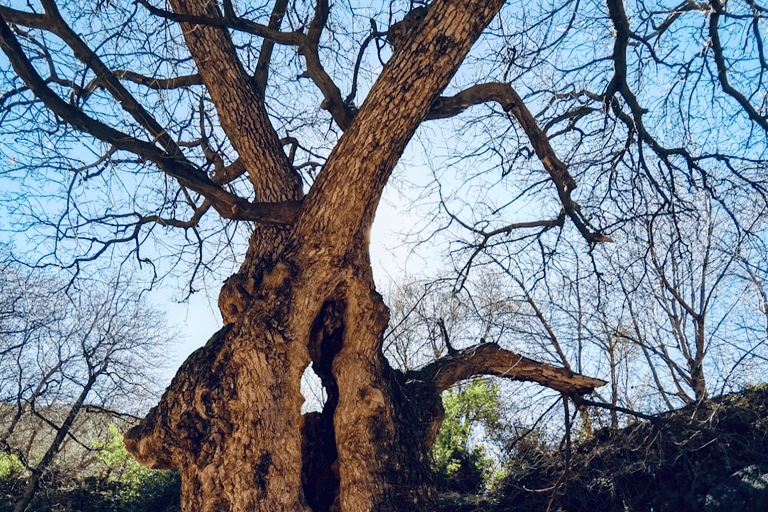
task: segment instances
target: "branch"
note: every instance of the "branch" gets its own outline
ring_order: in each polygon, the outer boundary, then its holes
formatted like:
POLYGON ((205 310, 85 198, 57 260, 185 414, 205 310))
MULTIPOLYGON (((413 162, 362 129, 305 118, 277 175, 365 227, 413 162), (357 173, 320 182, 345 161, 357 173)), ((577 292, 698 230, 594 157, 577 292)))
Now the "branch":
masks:
POLYGON ((492 375, 507 378, 512 380, 536 382, 544 386, 569 395, 581 395, 591 393, 595 388, 605 385, 605 381, 584 376, 565 369, 538 362, 504 349, 493 343, 485 343, 458 351, 455 355, 445 356, 419 370, 411 371, 406 374, 407 379, 422 380, 431 383, 441 392, 454 384, 476 375, 492 375))
POLYGON ((169 78, 160 78, 147 76, 128 70, 115 70, 114 74, 117 78, 126 80, 158 90, 179 88, 194 85, 202 85, 202 77, 198 74, 187 75, 169 78))
POLYGON ((146 0, 136 0, 153 15, 176 22, 219 28, 229 28, 265 38, 282 45, 299 46, 306 36, 299 32, 282 32, 235 15, 231 12, 225 12, 224 16, 215 17, 175 12, 158 8, 152 5, 146 0))
POLYGON ((6 55, 17 74, 22 79, 33 94, 38 98, 53 112, 76 130, 86 133, 121 150, 128 151, 154 163, 160 170, 174 178, 181 184, 209 199, 222 217, 234 220, 247 220, 275 224, 291 224, 295 218, 299 205, 297 201, 251 203, 245 199, 221 189, 204 173, 180 154, 169 155, 153 144, 132 137, 90 117, 74 106, 64 101, 48 87, 45 81, 37 72, 27 58, 10 28, 0 14, 0 47, 6 55))
MULTIPOLYGON (((192 85, 202 85, 202 78, 199 74, 185 75, 177 77, 165 78, 152 77, 143 75, 129 70, 115 70, 112 74, 115 78, 129 81, 138 84, 143 85, 155 90, 164 90, 188 87, 192 85)), ((90 81, 83 89, 78 87, 74 84, 68 86, 74 90, 76 94, 84 100, 95 90, 99 87, 107 87, 107 82, 100 76, 90 81)))
MULTIPOLYGON (((222 15, 215 4, 204 0, 171 0, 172 7, 179 15, 221 21, 223 26, 203 26, 187 21, 180 23, 186 45, 195 62, 217 111, 221 127, 243 162, 258 200, 274 202, 300 199, 302 192, 301 178, 290 165, 265 108, 263 99, 253 78, 245 71, 227 27, 232 20, 222 15)), ((280 32, 265 28, 270 32, 280 32)), ((305 38, 302 34, 299 43, 305 38)))
POLYGON ((318 0, 315 15, 308 29, 307 36, 298 50, 305 58, 307 69, 303 76, 311 78, 324 95, 321 107, 329 112, 338 126, 343 130, 347 129, 351 123, 353 117, 352 112, 343 101, 341 91, 324 69, 319 58, 318 49, 321 35, 327 21, 329 6, 327 0, 318 0))
POLYGON ((153 14, 176 22, 222 29, 233 29, 265 38, 255 76, 255 84, 262 94, 266 81, 266 70, 258 66, 268 66, 268 59, 273 43, 297 47, 306 60, 307 69, 302 76, 310 78, 324 95, 323 108, 329 111, 339 127, 344 131, 352 121, 352 114, 342 100, 341 92, 324 69, 319 58, 318 48, 320 35, 327 19, 328 9, 327 0, 318 1, 315 15, 306 35, 299 32, 280 32, 275 14, 280 10, 276 4, 268 27, 240 17, 235 14, 230 2, 224 2, 224 16, 199 15, 183 12, 172 12, 154 7, 145 0, 137 1, 153 14))
POLYGON ((460 271, 461 279, 458 288, 462 288, 469 276, 470 270, 474 261, 485 249, 492 238, 496 236, 504 234, 509 235, 512 231, 524 229, 541 228, 538 233, 540 234, 555 227, 563 227, 565 220, 565 213, 563 209, 556 219, 523 222, 511 224, 488 232, 474 228, 461 220, 456 215, 449 211, 443 200, 441 194, 441 202, 446 212, 450 218, 466 229, 483 238, 475 247, 467 261, 460 271))
POLYGON ((211 208, 211 203, 209 200, 205 200, 200 206, 195 208, 192 216, 187 220, 182 220, 171 218, 164 218, 158 215, 152 215, 141 217, 137 223, 137 225, 145 224, 151 222, 161 225, 183 228, 192 228, 198 225, 199 221, 203 216, 211 208))
POLYGON ((427 119, 437 119, 453 116, 465 110, 471 106, 492 101, 499 103, 504 111, 513 115, 526 133, 536 153, 557 186, 558 190, 562 189, 564 193, 569 194, 577 186, 575 180, 570 176, 564 163, 559 160, 550 144, 547 136, 539 127, 535 119, 526 106, 522 99, 509 83, 486 83, 473 86, 452 97, 440 97, 433 103, 427 119))
POLYGON ((703 13, 709 13, 711 9, 707 3, 693 0, 686 0, 676 7, 671 9, 663 21, 656 27, 654 31, 640 39, 645 42, 649 42, 653 37, 659 37, 667 31, 677 19, 679 19, 684 13, 694 11, 699 11, 703 13))
POLYGON ((364 54, 368 44, 373 40, 385 34, 378 31, 374 20, 372 18, 371 22, 373 27, 372 33, 368 35, 361 45, 361 47, 358 53, 354 68, 351 88, 350 92, 344 100, 344 104, 348 106, 353 105, 357 92, 357 86, 360 68, 364 54))
POLYGON ((439 97, 432 105, 427 119, 439 119, 454 116, 475 105, 492 101, 498 103, 504 110, 515 118, 526 134, 535 152, 556 186, 560 200, 566 212, 588 243, 611 242, 610 238, 598 232, 593 231, 581 215, 578 204, 571 198, 571 192, 578 186, 568 171, 567 167, 557 156, 546 134, 539 126, 522 99, 509 83, 485 83, 475 85, 451 97, 439 97))
POLYGON ((174 157, 181 155, 181 151, 177 144, 167 132, 141 104, 129 93, 112 72, 101 60, 69 26, 61 16, 55 3, 51 0, 41 0, 50 24, 49 30, 60 37, 72 50, 76 58, 93 70, 100 85, 104 86, 125 111, 131 115, 139 125, 145 128, 162 146, 168 153, 174 157))
POLYGON ((665 289, 672 295, 675 300, 693 319, 698 320, 700 315, 680 294, 678 289, 669 282, 666 276, 665 267, 659 260, 656 251, 656 246, 654 236, 653 224, 651 221, 647 227, 649 238, 649 252, 651 256, 655 271, 665 289))
POLYGON ((719 35, 718 27, 719 19, 723 11, 723 4, 718 0, 711 0, 710 3, 714 11, 710 14, 709 27, 709 33, 714 59, 717 66, 718 74, 718 79, 724 92, 734 98, 744 110, 752 121, 756 123, 766 131, 768 131, 768 121, 765 117, 760 115, 750 103, 749 100, 733 87, 729 83, 727 75, 727 65, 723 54, 723 50, 719 35))
MULTIPOLYGON (((129 151, 153 161, 170 160, 167 156, 152 144, 142 141, 91 118, 80 110, 63 100, 47 86, 46 81, 39 75, 25 55, 16 38, 1 15, 0 17, 0 46, 8 58, 15 71, 28 87, 48 108, 78 131, 88 133, 100 140, 111 143, 116 147, 129 151)), ((198 179, 207 178, 204 173, 196 169, 178 170, 172 174, 178 179, 192 182, 198 179)))
MULTIPOLYGON (((264 98, 269 72, 270 63, 275 43, 272 40, 265 38, 262 43, 258 61, 253 75, 258 90, 262 98, 264 98)), ((279 31, 280 26, 287 9, 288 0, 277 0, 273 8, 268 25, 268 28, 279 31)), ((230 1, 224 1, 225 14, 229 14, 232 7, 230 1)))
POLYGON ((83 411, 87 413, 104 414, 117 418, 131 422, 136 422, 142 419, 141 417, 128 413, 124 413, 117 411, 113 409, 102 406, 93 404, 87 404, 83 406, 83 411))
MULTIPOLYGON (((349 127, 340 138, 310 190, 298 221, 296 236, 312 233, 313 238, 326 233, 333 241, 323 258, 349 251, 339 242, 351 239, 368 230, 373 220, 373 214, 386 184, 400 156, 429 111, 431 105, 453 76, 474 42, 503 5, 503 0, 435 0, 415 35, 408 38, 387 63, 349 127)), ((306 245, 306 256, 315 259, 319 253, 306 245)))
POLYGON ((631 33, 629 24, 623 4, 623 0, 608 0, 607 4, 609 17, 613 25, 615 38, 612 58, 614 62, 614 75, 610 82, 604 95, 604 100, 605 104, 609 103, 617 92, 621 92, 622 96, 629 101, 628 94, 634 99, 634 95, 630 91, 626 81, 627 75, 627 58, 626 53, 631 33))
POLYGON ((508 273, 521 289, 524 295, 525 299, 534 311, 535 315, 546 331, 548 336, 560 359, 566 370, 571 370, 571 369, 566 356, 561 347, 558 339, 554 331, 541 310, 520 279, 510 273, 508 273))
POLYGON ((20 25, 32 28, 48 30, 50 29, 50 23, 46 15, 19 11, 6 6, 0 5, 0 15, 7 23, 11 23, 15 25, 20 25))
POLYGON ((622 413, 646 420, 655 425, 663 421, 663 418, 646 414, 633 410, 619 406, 605 403, 592 401, 585 399, 582 397, 572 397, 573 401, 580 407, 593 407, 605 409, 622 413))

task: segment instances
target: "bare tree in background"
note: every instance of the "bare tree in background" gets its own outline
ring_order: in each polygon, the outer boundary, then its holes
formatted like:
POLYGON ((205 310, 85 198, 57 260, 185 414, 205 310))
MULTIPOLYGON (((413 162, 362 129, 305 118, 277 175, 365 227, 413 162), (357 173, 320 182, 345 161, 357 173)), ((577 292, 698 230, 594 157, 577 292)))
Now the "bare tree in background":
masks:
POLYGON ((146 410, 147 402, 157 396, 156 380, 163 363, 163 350, 174 338, 163 317, 150 309, 128 285, 119 281, 78 283, 84 289, 75 289, 74 284, 67 290, 61 281, 21 270, 6 262, 0 275, 0 400, 4 417, 0 425, 0 449, 18 458, 30 473, 26 489, 13 510, 21 512, 27 509, 49 473, 58 467, 65 467, 68 463, 61 460, 61 454, 67 444, 79 444, 85 448, 92 438, 80 438, 78 432, 86 409, 134 411, 146 410), (31 425, 38 425, 41 431, 30 431, 31 425))
POLYGON ((168 7, 150 2, 41 3, 0 7, 0 44, 8 60, 3 66, 2 124, 10 191, 6 203, 18 232, 41 246, 33 262, 82 272, 88 262, 103 257, 156 270, 159 276, 185 270, 192 289, 206 275, 237 262, 240 270, 226 280, 218 301, 226 326, 185 362, 159 405, 125 439, 142 463, 159 469, 180 466, 185 510, 432 510, 426 455, 441 420, 439 391, 474 374, 491 374, 538 382, 568 394, 588 392, 602 382, 535 362, 492 343, 479 343, 404 374, 390 368, 381 351, 389 314, 373 284, 367 238, 383 190, 411 139, 432 130, 454 133, 423 156, 433 167, 437 185, 423 188, 438 232, 461 240, 449 250, 460 272, 458 286, 480 265, 517 266, 531 283, 545 282, 562 240, 581 245, 584 260, 648 210, 653 216, 686 206, 682 189, 702 190, 747 233, 765 211, 765 89, 762 27, 767 11, 757 3, 685 2, 674 8, 648 3, 525 2, 436 0, 428 4, 394 3, 362 5, 276 1, 271 5, 193 0, 170 0, 168 7), (328 392, 323 414, 301 418, 300 378, 310 361, 328 392))

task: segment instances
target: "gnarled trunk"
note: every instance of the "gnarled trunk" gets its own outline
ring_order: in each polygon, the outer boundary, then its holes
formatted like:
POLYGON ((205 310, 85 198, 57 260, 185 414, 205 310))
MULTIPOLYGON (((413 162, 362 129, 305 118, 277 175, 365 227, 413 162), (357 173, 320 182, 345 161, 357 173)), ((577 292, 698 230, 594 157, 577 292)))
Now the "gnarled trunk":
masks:
POLYGON ((265 273, 241 314, 186 361, 158 406, 140 424, 125 436, 128 447, 144 465, 159 468, 181 467, 183 508, 188 511, 255 510, 361 510, 429 509, 431 497, 427 453, 442 417, 438 389, 412 394, 401 375, 389 367, 382 354, 382 340, 389 313, 374 288, 367 257, 340 260, 325 288, 320 305, 303 291, 313 286, 311 271, 281 262, 265 273), (310 361, 325 387, 328 398, 322 412, 301 416, 300 379, 310 361))
MULTIPOLYGON (((219 302, 227 326, 185 362, 157 407, 136 427, 126 434, 126 446, 145 465, 158 468, 181 467, 183 508, 188 512, 225 511, 339 510, 349 512, 376 510, 433 510, 428 453, 444 415, 439 394, 446 386, 477 373, 499 374, 526 379, 552 381, 566 392, 584 391, 601 383, 538 364, 489 345, 478 346, 483 362, 468 352, 464 361, 453 356, 405 376, 389 367, 381 349, 389 314, 374 286, 368 252, 368 233, 383 188, 402 151, 480 33, 504 1, 435 0, 416 30, 399 42, 397 50, 328 159, 300 207, 295 222, 283 227, 257 228, 240 272, 226 281, 219 302), (300 378, 311 361, 329 396, 322 412, 301 416, 300 378), (441 363, 451 372, 440 372, 441 363)), ((260 106, 228 101, 219 111, 223 126, 242 158, 260 200, 280 201, 298 199, 291 174, 274 154, 280 143, 269 126, 258 144, 238 131, 240 117, 266 119, 266 113, 260 106), (277 192, 259 192, 266 184, 281 184, 277 192)), ((217 76, 204 43, 209 31, 226 44, 228 36, 214 27, 187 26, 185 36, 212 97, 232 95, 225 83, 241 88, 254 87, 250 81, 242 79, 242 69, 223 52, 225 74, 217 76)), ((206 3, 189 0, 172 0, 178 12, 216 16, 206 3)), ((257 92, 250 91, 243 101, 260 102, 257 92)))
POLYGON ((186 361, 158 406, 125 437, 129 449, 145 465, 157 468, 181 467, 183 508, 187 511, 283 510, 344 511, 392 510, 433 510, 428 454, 444 416, 439 393, 453 383, 477 373, 496 374, 524 380, 536 380, 566 392, 581 393, 602 383, 528 360, 488 343, 453 354, 407 376, 389 367, 382 354, 382 340, 389 312, 375 291, 367 258, 339 260, 330 283, 319 306, 305 293, 313 271, 279 263, 265 274, 247 309, 186 361), (300 378, 310 361, 329 396, 321 413, 301 414, 300 378))

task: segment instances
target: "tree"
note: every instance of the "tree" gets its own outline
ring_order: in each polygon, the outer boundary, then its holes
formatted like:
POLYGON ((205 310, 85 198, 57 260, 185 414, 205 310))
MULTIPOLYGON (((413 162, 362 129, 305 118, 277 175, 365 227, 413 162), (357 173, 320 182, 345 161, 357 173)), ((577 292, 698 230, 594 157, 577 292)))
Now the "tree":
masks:
MULTIPOLYGON (((764 89, 761 25, 766 10, 752 1, 733 12, 720 2, 687 2, 672 10, 636 2, 628 12, 621 0, 610 0, 605 7, 577 2, 530 6, 498 1, 435 0, 426 6, 394 3, 363 8, 318 1, 315 5, 278 0, 270 7, 228 1, 170 0, 168 11, 145 0, 86 7, 41 0, 40 7, 0 7, 0 43, 9 64, 4 67, 4 133, 18 145, 10 157, 11 171, 19 173, 7 204, 26 219, 17 229, 32 237, 51 236, 55 242, 34 261, 80 272, 87 262, 106 255, 122 262, 132 255, 139 265, 189 266, 193 285, 196 275, 239 255, 239 271, 227 279, 218 300, 226 326, 186 361, 159 404, 126 438, 128 449, 147 467, 180 467, 185 510, 431 510, 427 451, 442 420, 439 392, 478 373, 533 380, 568 394, 587 393, 602 382, 539 363, 487 342, 442 356, 405 374, 393 370, 381 353, 388 315, 370 271, 368 235, 384 187, 396 164, 424 121, 453 118, 469 108, 485 113, 464 136, 485 133, 481 145, 453 144, 452 147, 480 157, 483 171, 494 170, 496 186, 490 182, 470 186, 480 191, 479 207, 456 211, 441 203, 449 222, 470 234, 462 276, 482 263, 550 261, 556 255, 557 240, 573 236, 571 228, 592 248, 611 239, 604 230, 633 219, 633 197, 658 205, 659 212, 676 203, 675 189, 688 183, 720 198, 719 190, 746 190, 752 213, 765 211, 763 172, 766 122, 760 101, 764 89), (322 414, 301 418, 300 377, 310 362, 328 392, 322 414), (649 62, 659 69, 661 82, 679 77, 678 87, 663 95, 643 87, 649 62), (692 112, 706 119, 704 128, 686 122, 659 132, 670 112, 692 112), (313 493, 320 475, 339 486, 327 502, 313 493), (741 135, 738 144, 711 134, 720 121, 736 128, 741 135), (236 226, 243 226, 249 238, 244 254, 238 254, 236 226), (724 25, 741 27, 740 41, 720 38, 724 25), (685 31, 704 30, 706 45, 685 31), (34 198, 59 197, 41 206, 34 198), (753 58, 728 67, 747 52, 753 58), (165 231, 180 227, 178 240, 165 231)), ((468 176, 479 159, 462 158, 468 176)), ((730 212, 750 214, 724 202, 730 212)))
POLYGON ((470 436, 481 427, 486 439, 498 436, 503 427, 501 416, 502 403, 499 398, 499 386, 485 380, 478 380, 469 383, 466 389, 450 389, 443 394, 443 401, 445 409, 445 419, 438 434, 432 453, 435 464, 445 482, 441 486, 449 490, 461 492, 476 492, 482 489, 489 478, 492 461, 482 445, 470 446, 470 436))
POLYGON ((161 315, 151 310, 131 288, 118 280, 102 284, 90 282, 85 289, 66 288, 66 283, 34 273, 26 273, 6 262, 0 277, 0 403, 3 414, 0 433, 0 448, 3 454, 19 462, 30 475, 23 494, 15 504, 14 511, 21 512, 27 509, 44 482, 52 472, 66 477, 67 470, 83 470, 77 462, 87 465, 94 460, 79 460, 70 445, 81 445, 84 455, 90 455, 86 444, 95 434, 96 423, 87 421, 85 410, 141 410, 142 402, 158 395, 154 383, 161 365, 162 351, 174 335, 161 315))

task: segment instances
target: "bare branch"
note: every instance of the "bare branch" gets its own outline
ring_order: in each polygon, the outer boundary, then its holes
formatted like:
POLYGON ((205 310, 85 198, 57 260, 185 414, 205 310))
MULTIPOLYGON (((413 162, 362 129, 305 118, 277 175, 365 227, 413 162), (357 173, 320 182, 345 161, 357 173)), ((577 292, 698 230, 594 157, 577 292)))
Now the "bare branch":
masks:
POLYGON ((719 19, 723 13, 724 4, 719 0, 711 0, 710 4, 713 10, 709 18, 709 33, 712 51, 718 72, 718 79, 724 92, 736 100, 746 113, 751 120, 759 125, 763 130, 768 131, 768 118, 759 114, 751 104, 747 98, 732 86, 729 82, 727 73, 728 69, 724 56, 718 28, 719 19))
POLYGON ((129 70, 115 70, 113 73, 115 77, 143 85, 155 90, 172 89, 186 87, 193 85, 202 85, 203 81, 201 76, 197 74, 167 78, 162 78, 146 76, 129 70))
POLYGON ((0 16, 0 46, 8 57, 14 69, 25 82, 29 88, 47 107, 69 123, 74 128, 113 145, 117 148, 132 152, 153 162, 161 170, 178 181, 181 185, 186 186, 208 198, 222 217, 235 220, 250 220, 260 222, 279 224, 289 224, 293 222, 299 206, 298 202, 270 203, 253 203, 223 190, 208 178, 206 174, 194 166, 179 153, 171 156, 162 151, 154 145, 132 137, 88 116, 80 110, 64 101, 50 89, 29 62, 15 37, 4 20, 0 16))
POLYGON ((49 30, 58 35, 72 50, 75 56, 95 72, 98 82, 108 90, 123 109, 127 112, 159 142, 167 153, 173 158, 181 156, 181 150, 167 132, 125 88, 111 71, 101 60, 66 23, 53 0, 41 0, 50 24, 49 30))
MULTIPOLYGON (((275 41, 265 38, 262 43, 258 61, 254 71, 254 78, 257 88, 260 93, 262 98, 264 97, 269 73, 269 68, 275 41)), ((274 4, 268 25, 269 29, 278 31, 287 8, 288 0, 277 0, 274 4)), ((227 0, 224 4, 225 12, 227 14, 233 13, 231 2, 227 0)))
POLYGON ((454 384, 477 375, 492 375, 519 381, 535 382, 568 395, 576 395, 589 394, 597 387, 605 385, 605 381, 580 375, 564 368, 559 368, 543 363, 537 362, 515 353, 501 348, 497 344, 485 343, 457 351, 455 355, 445 356, 419 370, 408 372, 406 378, 426 381, 434 384, 439 392, 447 389, 454 384))
POLYGON ((534 150, 555 184, 565 211, 577 227, 588 243, 613 241, 608 237, 598 232, 593 231, 580 213, 580 208, 571 197, 571 193, 577 185, 566 166, 557 156, 545 132, 541 129, 521 98, 509 83, 486 83, 473 86, 452 97, 440 97, 433 103, 427 119, 438 119, 457 115, 471 106, 492 101, 499 103, 505 111, 513 115, 525 132, 534 150))
POLYGON ((210 16, 169 11, 155 7, 146 0, 136 0, 152 14, 175 22, 219 28, 230 28, 262 37, 283 45, 300 46, 305 38, 304 34, 297 32, 282 32, 237 16, 225 12, 225 16, 210 16))

